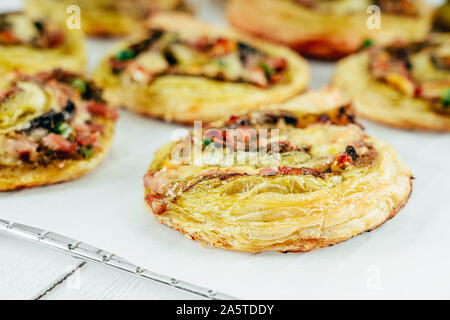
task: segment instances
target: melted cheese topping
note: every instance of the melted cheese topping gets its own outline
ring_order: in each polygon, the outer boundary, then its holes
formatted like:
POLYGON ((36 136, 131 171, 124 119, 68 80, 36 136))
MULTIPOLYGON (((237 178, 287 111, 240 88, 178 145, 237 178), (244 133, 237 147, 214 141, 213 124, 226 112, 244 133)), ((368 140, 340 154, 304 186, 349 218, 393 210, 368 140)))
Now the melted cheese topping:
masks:
MULTIPOLYGON (((250 180, 255 179, 261 179, 261 170, 267 168, 288 168, 293 171, 297 168, 308 168, 320 171, 330 167, 335 159, 346 152, 347 146, 354 146, 361 155, 369 151, 366 144, 367 137, 359 126, 353 125, 346 126, 324 125, 314 125, 304 129, 286 127, 281 130, 279 136, 280 141, 288 141, 294 146, 303 146, 298 150, 283 152, 275 152, 265 149, 254 152, 230 150, 221 146, 217 147, 213 143, 205 147, 196 137, 189 137, 171 147, 171 151, 160 163, 157 168, 158 172, 158 178, 167 188, 167 196, 178 194, 188 185, 200 177, 218 173, 224 174, 233 173, 248 175, 250 180), (180 152, 185 152, 184 156, 180 156, 180 152), (188 145, 192 149, 185 149, 188 145)), ((331 174, 324 179, 307 173, 302 177, 317 186, 325 186, 330 182, 335 183, 346 178, 337 178, 331 174)), ((364 165, 359 168, 348 169, 346 174, 352 175, 352 171, 371 170, 368 166, 364 165)), ((292 178, 287 178, 286 183, 292 178)), ((250 187, 246 186, 245 191, 250 187)))
POLYGON ((28 43, 38 36, 38 31, 32 20, 29 17, 22 14, 11 14, 6 17, 6 22, 10 25, 16 36, 24 42, 28 43))
POLYGON ((252 84, 262 87, 281 82, 284 72, 287 68, 287 60, 279 57, 271 57, 259 50, 242 42, 222 37, 212 38, 205 36, 199 36, 192 41, 178 33, 170 32, 155 29, 149 31, 149 36, 117 52, 109 61, 112 72, 120 76, 123 83, 128 84, 135 82, 149 85, 157 76, 168 75, 174 75, 197 76, 233 82, 243 82, 252 84))
POLYGON ((13 131, 22 129, 26 127, 31 119, 33 119, 38 114, 42 114, 50 109, 50 105, 56 105, 50 101, 50 98, 42 88, 34 83, 26 82, 19 82, 17 86, 17 93, 12 95, 10 98, 5 98, 4 102, 0 103, 0 134, 6 131, 13 131))

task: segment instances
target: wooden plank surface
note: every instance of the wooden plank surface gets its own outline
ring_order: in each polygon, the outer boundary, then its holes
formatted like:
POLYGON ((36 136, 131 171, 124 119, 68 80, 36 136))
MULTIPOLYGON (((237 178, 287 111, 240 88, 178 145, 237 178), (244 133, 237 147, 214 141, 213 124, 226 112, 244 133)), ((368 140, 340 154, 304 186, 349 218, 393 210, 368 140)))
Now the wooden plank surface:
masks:
POLYGON ((99 265, 84 262, 48 248, 11 237, 0 233, 0 299, 89 299, 201 299, 198 296, 147 280, 143 280, 121 272, 99 265))
POLYGON ((23 241, 18 240, 0 233, 0 299, 36 299, 46 291, 53 284, 61 280, 67 274, 77 267, 80 262, 68 256, 62 255, 45 248, 23 241))
POLYGON ((99 265, 88 263, 76 271, 67 278, 65 282, 58 286, 43 297, 43 299, 122 299, 126 300, 135 299, 139 300, 142 299, 200 299, 200 297, 166 286, 149 281, 139 279, 131 275, 121 273, 121 271, 111 270, 99 265))

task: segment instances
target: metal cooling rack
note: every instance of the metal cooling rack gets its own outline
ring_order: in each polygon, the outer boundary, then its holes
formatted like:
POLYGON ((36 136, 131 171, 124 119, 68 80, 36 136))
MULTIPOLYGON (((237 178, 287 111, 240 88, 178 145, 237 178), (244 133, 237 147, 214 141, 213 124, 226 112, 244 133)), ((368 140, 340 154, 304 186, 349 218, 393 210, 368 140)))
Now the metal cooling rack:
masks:
POLYGON ((56 233, 33 227, 13 222, 0 219, 0 231, 10 235, 46 246, 64 252, 82 260, 96 263, 111 267, 144 279, 154 281, 165 285, 210 299, 217 300, 233 300, 234 298, 221 293, 170 277, 158 274, 133 264, 120 257, 115 254, 92 246, 82 242, 56 233))

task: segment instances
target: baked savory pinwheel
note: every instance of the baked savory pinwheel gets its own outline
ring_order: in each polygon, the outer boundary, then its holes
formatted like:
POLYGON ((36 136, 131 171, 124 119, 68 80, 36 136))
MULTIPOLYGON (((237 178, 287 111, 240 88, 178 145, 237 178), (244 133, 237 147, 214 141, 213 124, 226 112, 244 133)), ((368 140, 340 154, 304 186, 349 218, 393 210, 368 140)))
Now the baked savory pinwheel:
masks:
POLYGON ((351 105, 339 99, 334 91, 310 92, 283 105, 232 117, 226 121, 209 128, 198 129, 180 141, 169 143, 158 151, 144 179, 146 205, 159 222, 179 231, 189 237, 214 247, 251 252, 272 251, 307 251, 335 244, 346 240, 365 231, 372 230, 394 216, 406 203, 412 190, 411 173, 393 149, 386 143, 367 135, 355 119, 351 105))
POLYGON ((256 109, 261 103, 273 103, 283 101, 295 95, 304 89, 309 79, 309 71, 306 61, 289 49, 244 37, 232 32, 205 24, 196 20, 188 15, 179 13, 165 13, 153 16, 149 23, 149 28, 144 34, 117 47, 102 62, 94 74, 94 80, 105 89, 105 98, 114 105, 125 107, 140 113, 170 121, 190 123, 196 120, 209 122, 242 110, 256 109))
POLYGON ((358 112, 363 116, 381 123, 405 129, 415 129, 435 131, 450 131, 450 34, 432 34, 427 41, 405 45, 399 44, 384 48, 373 48, 349 57, 339 62, 334 77, 333 84, 347 94, 353 99, 358 112))
POLYGON ((30 76, 17 73, 8 75, 0 81, 0 190, 3 191, 56 183, 77 178, 96 167, 105 156, 111 144, 117 113, 107 107, 101 96, 101 91, 92 83, 75 74, 60 70, 50 72, 40 73, 30 76))
POLYGON ((153 13, 163 10, 173 10, 186 9, 182 0, 25 0, 27 11, 30 15, 41 17, 48 17, 54 20, 64 22, 68 19, 70 12, 66 11, 74 5, 80 7, 81 21, 81 26, 86 34, 98 36, 118 36, 125 35, 141 27, 141 23, 149 16, 153 13))
POLYGON ((84 36, 80 30, 69 30, 58 25, 47 21, 41 20, 33 19, 22 13, 18 12, 0 14, 0 75, 16 69, 25 72, 35 72, 47 70, 60 67, 69 70, 77 72, 84 72, 85 60, 85 41, 84 36))
POLYGON ((406 42, 422 40, 427 34, 432 24, 432 8, 421 0, 245 0, 231 0, 228 9, 228 18, 233 25, 240 29, 256 35, 288 45, 304 54, 318 58, 327 59, 335 59, 353 53, 366 43, 375 42, 380 45, 387 45, 399 40, 406 42), (381 10, 381 17, 377 16, 378 12, 371 5, 377 5, 381 10))

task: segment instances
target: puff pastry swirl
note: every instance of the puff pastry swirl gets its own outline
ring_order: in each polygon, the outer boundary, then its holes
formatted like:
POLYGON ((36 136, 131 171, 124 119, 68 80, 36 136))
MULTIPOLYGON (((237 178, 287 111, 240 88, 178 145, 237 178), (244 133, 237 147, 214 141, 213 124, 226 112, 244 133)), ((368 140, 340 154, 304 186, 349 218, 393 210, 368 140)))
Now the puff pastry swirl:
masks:
POLYGON ((215 247, 250 252, 273 251, 308 251, 342 242, 362 232, 376 228, 395 215, 407 202, 412 188, 410 171, 392 148, 384 142, 367 135, 355 120, 351 105, 341 100, 335 91, 327 89, 320 92, 307 93, 287 103, 232 117, 209 128, 205 128, 198 134, 193 133, 180 141, 170 143, 158 151, 144 179, 146 205, 159 222, 179 231, 188 237, 215 247))
POLYGON ((49 70, 56 68, 62 68, 83 74, 86 60, 85 53, 85 38, 81 30, 71 30, 49 21, 31 18, 23 13, 19 12, 11 12, 0 14, 0 74, 4 74, 14 70, 18 70, 30 73, 49 70))
POLYGON ((0 87, 0 191, 11 190, 55 183, 74 179, 90 171, 100 164, 110 147, 117 115, 114 110, 108 108, 101 96, 101 90, 81 76, 60 69, 50 72, 44 72, 33 75, 11 74, 2 80, 0 87))
POLYGON ((450 131, 450 34, 432 34, 428 40, 407 45, 401 44, 383 48, 374 48, 343 59, 338 64, 333 80, 333 84, 352 99, 359 114, 367 118, 387 125, 404 129, 421 130, 444 132, 450 131))
POLYGON ((306 55, 323 59, 336 59, 357 51, 365 41, 371 41, 381 45, 387 45, 399 40, 406 42, 416 41, 425 38, 431 27, 433 11, 431 7, 421 0, 285 0, 230 0, 228 8, 228 17, 231 24, 239 29, 261 37, 288 45, 306 55), (376 13, 374 5, 381 9, 381 25, 377 26, 376 13))
POLYGON ((146 32, 116 47, 102 62, 94 74, 94 78, 105 90, 105 98, 114 105, 122 106, 143 114, 171 121, 190 123, 196 120, 210 122, 243 110, 252 110, 264 103, 274 103, 286 100, 300 92, 305 88, 309 79, 309 71, 306 61, 289 49, 275 45, 245 37, 231 31, 205 24, 187 15, 178 13, 160 13, 151 18, 146 32))
POLYGON ((81 26, 85 34, 105 37, 126 35, 140 28, 143 20, 153 13, 162 10, 171 10, 184 8, 183 0, 79 0, 25 0, 26 8, 27 13, 34 17, 49 19, 65 23, 69 16, 67 9, 71 6, 75 5, 80 8, 81 18, 81 26))

